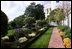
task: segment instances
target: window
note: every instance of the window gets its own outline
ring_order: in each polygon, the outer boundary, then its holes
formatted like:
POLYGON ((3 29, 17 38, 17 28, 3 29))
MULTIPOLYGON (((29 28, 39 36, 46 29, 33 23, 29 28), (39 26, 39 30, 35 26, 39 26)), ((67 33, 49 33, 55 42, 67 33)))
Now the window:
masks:
POLYGON ((59 1, 56 1, 56 3, 59 3, 59 1))

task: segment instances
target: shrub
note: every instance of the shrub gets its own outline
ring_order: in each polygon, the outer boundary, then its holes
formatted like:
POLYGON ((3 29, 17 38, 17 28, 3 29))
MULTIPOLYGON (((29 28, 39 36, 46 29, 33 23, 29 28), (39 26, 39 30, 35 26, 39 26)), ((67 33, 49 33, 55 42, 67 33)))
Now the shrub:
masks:
POLYGON ((8 24, 8 29, 10 30, 11 29, 15 29, 16 28, 16 24, 15 21, 10 21, 8 24))
POLYGON ((14 28, 10 25, 8 25, 8 30, 12 30, 14 28))
POLYGON ((14 39, 15 33, 16 35, 15 29, 11 29, 13 30, 9 30, 7 35, 5 36, 9 36, 9 41, 15 41, 15 37, 14 39))
POLYGON ((28 34, 28 36, 33 37, 37 34, 34 33, 30 33, 32 34, 28 34))
POLYGON ((23 32, 28 34, 32 32, 32 30, 27 28, 22 28, 23 32))
POLYGON ((8 19, 5 13, 1 11, 1 22, 0 20, 1 26, 1 35, 5 36, 7 33, 8 21, 8 19))
POLYGON ((26 28, 31 28, 35 26, 33 24, 35 23, 35 19, 32 17, 25 17, 24 21, 23 22, 26 28))
POLYGON ((43 31, 47 28, 44 27, 38 30, 39 31, 43 31))
POLYGON ((14 36, 15 34, 15 29, 11 29, 13 30, 8 30, 8 32, 7 36, 14 36))
POLYGON ((16 25, 16 27, 19 27, 20 28, 24 25, 23 22, 25 18, 25 16, 23 15, 21 15, 17 17, 14 19, 14 21, 16 25))
POLYGON ((64 36, 64 32, 61 31, 60 34, 62 36, 64 36))
POLYGON ((67 48, 71 48, 71 40, 68 38, 64 38, 63 43, 64 41, 64 46, 67 48))
POLYGON ((66 26, 60 25, 58 25, 58 28, 62 30, 60 31, 64 31, 65 27, 66 26))
POLYGON ((32 30, 31 29, 25 28, 19 28, 17 29, 16 30, 16 34, 18 38, 25 36, 28 36, 26 35, 32 32, 32 30))
POLYGON ((9 37, 8 36, 4 36, 3 38, 2 36, 2 40, 7 41, 5 40, 9 40, 9 37))
POLYGON ((35 25, 37 29, 38 27, 39 29, 45 27, 49 26, 48 25, 46 21, 44 20, 37 20, 35 25))
POLYGON ((22 43, 28 40, 26 37, 22 37, 21 38, 20 37, 18 41, 20 42, 18 43, 22 43))
POLYGON ((64 37, 72 38, 71 37, 71 29, 67 26, 59 25, 58 28, 62 30, 60 31, 63 31, 65 35, 64 37))

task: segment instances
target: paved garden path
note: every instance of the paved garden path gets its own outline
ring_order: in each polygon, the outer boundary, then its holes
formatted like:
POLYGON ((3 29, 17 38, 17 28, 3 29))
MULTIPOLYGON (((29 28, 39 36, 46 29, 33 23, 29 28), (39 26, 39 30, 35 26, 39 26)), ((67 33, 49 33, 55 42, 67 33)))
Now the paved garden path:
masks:
POLYGON ((53 29, 50 41, 48 47, 49 48, 65 48, 63 44, 62 38, 61 37, 59 33, 59 29, 57 29, 56 27, 54 28, 53 29))

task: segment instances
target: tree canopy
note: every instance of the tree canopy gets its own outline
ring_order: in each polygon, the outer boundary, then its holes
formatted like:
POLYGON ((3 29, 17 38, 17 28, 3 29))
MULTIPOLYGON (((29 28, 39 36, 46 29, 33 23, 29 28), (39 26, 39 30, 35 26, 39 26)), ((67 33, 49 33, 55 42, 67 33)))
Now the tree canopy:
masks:
POLYGON ((34 1, 33 3, 30 4, 26 9, 24 15, 28 16, 29 18, 29 16, 32 17, 33 17, 38 20, 39 19, 44 19, 45 17, 44 9, 42 8, 44 8, 43 5, 39 4, 35 5, 34 1))
POLYGON ((63 9, 60 9, 59 8, 52 10, 50 13, 50 15, 48 15, 47 20, 49 20, 49 22, 54 21, 58 23, 59 24, 61 20, 63 20, 65 17, 63 13, 63 9))

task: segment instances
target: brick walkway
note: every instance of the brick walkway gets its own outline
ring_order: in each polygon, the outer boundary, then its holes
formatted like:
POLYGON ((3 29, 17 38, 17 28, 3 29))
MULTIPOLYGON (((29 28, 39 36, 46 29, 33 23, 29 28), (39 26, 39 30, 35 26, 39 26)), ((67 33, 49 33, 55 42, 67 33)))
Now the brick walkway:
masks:
POLYGON ((62 38, 61 37, 59 33, 59 30, 57 28, 53 28, 53 30, 50 41, 48 47, 49 48, 65 48, 63 44, 62 38))

